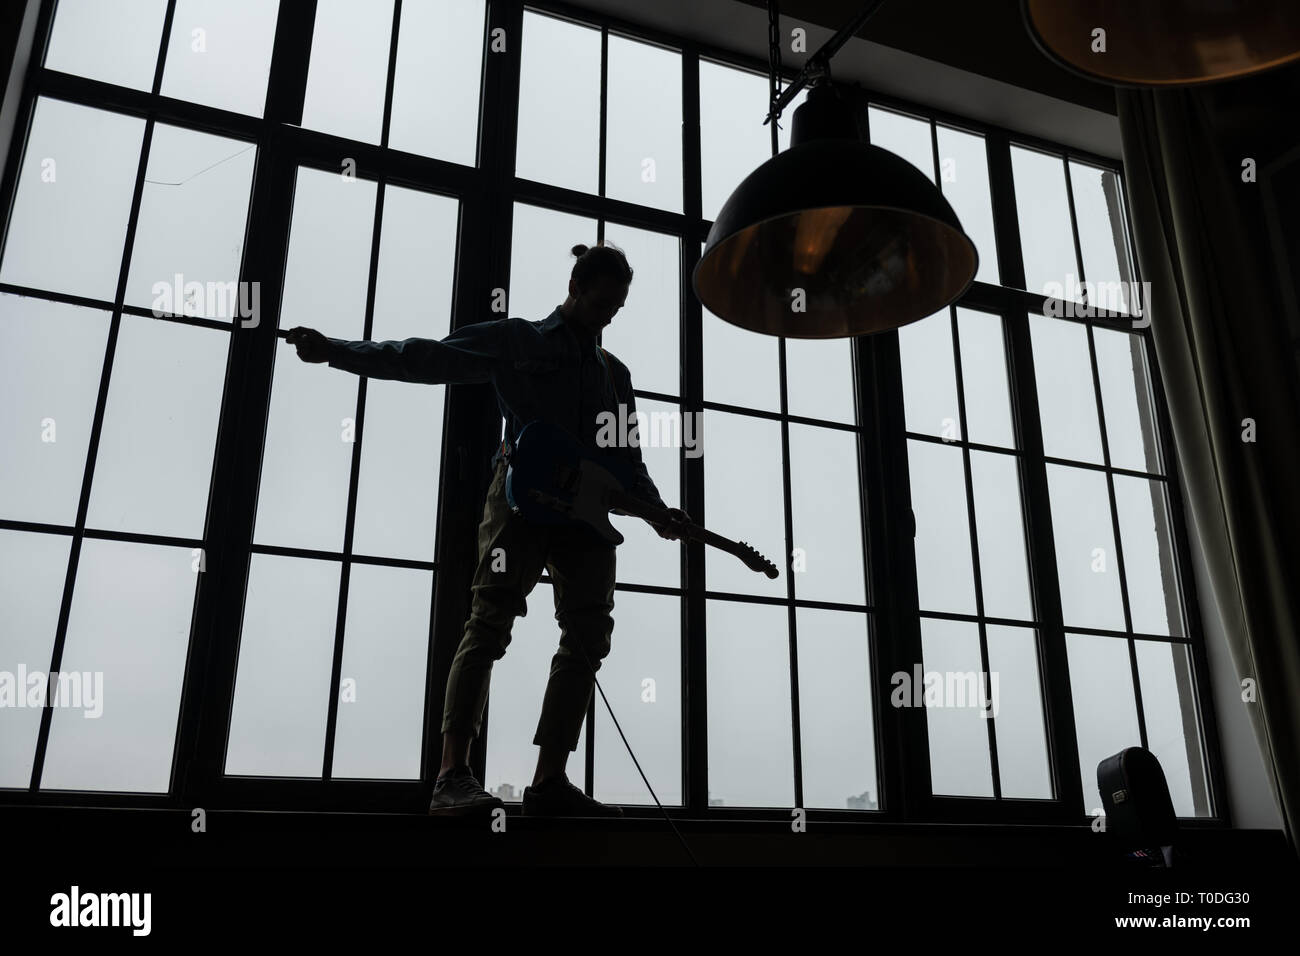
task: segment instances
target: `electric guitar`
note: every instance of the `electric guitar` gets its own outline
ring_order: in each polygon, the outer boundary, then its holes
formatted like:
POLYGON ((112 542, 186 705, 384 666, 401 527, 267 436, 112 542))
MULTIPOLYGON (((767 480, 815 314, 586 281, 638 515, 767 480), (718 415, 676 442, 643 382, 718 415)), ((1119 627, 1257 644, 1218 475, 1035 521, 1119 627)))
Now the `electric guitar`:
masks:
MULTIPOLYGON (((506 477, 506 499, 513 512, 535 523, 556 525, 584 525, 608 544, 620 545, 625 539, 607 518, 611 510, 641 518, 658 525, 672 524, 668 511, 631 495, 638 475, 630 463, 611 454, 601 454, 583 446, 564 429, 541 420, 528 423, 517 437, 506 477)), ((689 521, 673 525, 683 537, 698 540, 738 557, 746 566, 771 578, 778 577, 777 566, 743 541, 737 543, 689 521)))

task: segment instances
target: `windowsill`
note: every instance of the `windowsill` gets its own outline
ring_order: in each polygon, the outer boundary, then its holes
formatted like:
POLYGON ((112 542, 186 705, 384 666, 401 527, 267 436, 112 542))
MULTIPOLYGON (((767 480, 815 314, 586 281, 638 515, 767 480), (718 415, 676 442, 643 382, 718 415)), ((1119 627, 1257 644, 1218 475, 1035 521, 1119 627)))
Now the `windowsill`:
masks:
MULTIPOLYGON (((9 806, 0 811, 0 826, 21 844, 29 840, 42 857, 66 840, 68 851, 96 860, 126 859, 138 866, 279 865, 409 865, 414 861, 447 862, 464 858, 482 866, 542 863, 590 865, 690 865, 690 859, 663 816, 644 815, 614 819, 524 818, 517 804, 507 808, 505 834, 492 832, 490 820, 432 818, 422 813, 214 810, 206 815, 206 835, 191 832, 191 810, 41 806, 9 806)), ((1087 826, 931 824, 809 821, 806 832, 793 833, 785 820, 673 820, 701 865, 841 865, 898 867, 992 866, 1109 869, 1120 865, 1117 843, 1087 826)), ((1194 826, 1182 830, 1176 850, 1189 854, 1187 870, 1226 871, 1248 860, 1252 869, 1293 866, 1282 830, 1235 830, 1194 826)))

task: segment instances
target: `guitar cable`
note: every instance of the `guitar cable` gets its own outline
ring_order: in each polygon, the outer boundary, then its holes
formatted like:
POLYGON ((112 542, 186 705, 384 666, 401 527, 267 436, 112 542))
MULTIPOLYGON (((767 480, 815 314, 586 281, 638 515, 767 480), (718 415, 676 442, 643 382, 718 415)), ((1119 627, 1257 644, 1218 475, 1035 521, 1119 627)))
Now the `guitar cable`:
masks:
POLYGON ((687 843, 660 802, 644 773, 614 714, 613 710, 596 676, 596 672, 582 645, 581 641, 575 641, 590 669, 596 686, 599 691, 609 713, 636 767, 657 805, 690 858, 695 867, 701 866, 687 843))

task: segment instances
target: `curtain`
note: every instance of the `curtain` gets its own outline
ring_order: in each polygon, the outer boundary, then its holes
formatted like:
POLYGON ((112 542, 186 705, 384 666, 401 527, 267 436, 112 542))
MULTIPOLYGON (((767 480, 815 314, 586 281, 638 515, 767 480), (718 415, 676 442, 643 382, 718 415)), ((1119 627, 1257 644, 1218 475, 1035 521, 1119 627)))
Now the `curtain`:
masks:
POLYGON ((1209 96, 1199 88, 1116 91, 1136 250, 1143 280, 1149 283, 1148 317, 1167 397, 1189 510, 1204 544, 1213 592, 1207 596, 1220 615, 1239 681, 1254 681, 1254 702, 1243 701, 1261 749, 1292 853, 1296 852, 1296 827, 1300 812, 1300 638, 1297 633, 1300 460, 1300 426, 1295 376, 1273 281, 1269 241, 1245 206, 1258 202, 1259 183, 1243 182, 1242 160, 1250 154, 1250 140, 1234 142, 1218 128, 1209 96), (1254 442, 1250 437, 1245 419, 1254 420, 1254 442))

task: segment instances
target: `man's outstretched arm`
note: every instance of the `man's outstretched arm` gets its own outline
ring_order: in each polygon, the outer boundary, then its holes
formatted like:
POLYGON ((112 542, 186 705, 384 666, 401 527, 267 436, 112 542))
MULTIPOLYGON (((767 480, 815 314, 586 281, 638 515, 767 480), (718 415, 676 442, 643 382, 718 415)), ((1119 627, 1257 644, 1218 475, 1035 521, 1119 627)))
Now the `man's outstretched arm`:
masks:
POLYGON ((327 361, 330 367, 373 378, 430 384, 469 384, 490 382, 506 350, 507 319, 499 319, 465 326, 440 340, 413 338, 375 342, 367 340, 352 341, 324 336, 314 330, 298 328, 289 331, 288 343, 298 345, 300 357, 307 361, 327 361))

